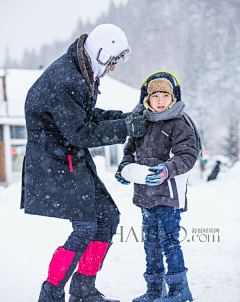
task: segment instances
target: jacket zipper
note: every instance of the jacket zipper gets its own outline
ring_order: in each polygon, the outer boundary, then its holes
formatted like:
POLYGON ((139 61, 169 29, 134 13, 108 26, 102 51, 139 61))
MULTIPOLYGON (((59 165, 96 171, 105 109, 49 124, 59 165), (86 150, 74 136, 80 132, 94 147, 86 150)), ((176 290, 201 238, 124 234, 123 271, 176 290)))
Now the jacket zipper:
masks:
POLYGON ((172 184, 171 186, 171 182, 169 179, 167 180, 170 194, 170 198, 174 198, 173 193, 172 184))

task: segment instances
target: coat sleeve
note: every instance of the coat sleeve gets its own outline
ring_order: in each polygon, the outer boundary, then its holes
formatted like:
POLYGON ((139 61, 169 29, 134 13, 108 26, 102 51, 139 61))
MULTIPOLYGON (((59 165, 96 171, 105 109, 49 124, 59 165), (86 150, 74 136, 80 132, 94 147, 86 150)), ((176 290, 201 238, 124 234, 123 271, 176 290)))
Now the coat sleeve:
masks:
POLYGON ((122 160, 120 164, 126 165, 127 164, 131 163, 135 163, 135 158, 134 154, 136 150, 135 141, 136 140, 132 137, 131 136, 128 140, 126 145, 124 149, 124 155, 122 160))
POLYGON ((109 120, 124 119, 127 115, 127 113, 123 113, 122 111, 112 110, 108 110, 106 111, 102 109, 98 108, 94 108, 93 115, 93 121, 96 122, 100 122, 105 120, 109 120))
POLYGON ((171 152, 173 156, 166 162, 164 163, 167 167, 169 171, 169 179, 179 175, 186 173, 191 169, 192 169, 197 159, 197 152, 195 139, 195 135, 193 131, 185 122, 180 120, 180 122, 176 123, 173 127, 171 138, 171 152))
POLYGON ((88 115, 86 110, 91 102, 89 91, 83 87, 83 89, 76 89, 76 85, 72 84, 65 85, 67 84, 59 84, 55 89, 55 93, 52 94, 50 105, 50 111, 57 126, 68 141, 74 146, 82 148, 86 148, 117 144, 121 144, 125 142, 127 134, 127 131, 124 119, 110 120, 103 120, 95 123, 88 115))

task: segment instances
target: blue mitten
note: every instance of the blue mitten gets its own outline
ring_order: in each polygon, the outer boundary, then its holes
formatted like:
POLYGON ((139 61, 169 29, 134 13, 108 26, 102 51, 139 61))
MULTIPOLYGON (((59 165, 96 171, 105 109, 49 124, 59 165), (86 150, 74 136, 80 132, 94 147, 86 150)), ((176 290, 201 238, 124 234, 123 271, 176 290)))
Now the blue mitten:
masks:
POLYGON ((129 185, 130 183, 121 176, 121 172, 126 165, 120 164, 118 167, 118 169, 115 175, 115 177, 117 180, 119 182, 124 185, 129 185))
POLYGON ((158 166, 150 167, 148 170, 152 172, 153 172, 153 174, 149 174, 146 178, 146 184, 150 186, 156 186, 161 184, 167 178, 169 174, 168 169, 164 164, 159 164, 158 166))

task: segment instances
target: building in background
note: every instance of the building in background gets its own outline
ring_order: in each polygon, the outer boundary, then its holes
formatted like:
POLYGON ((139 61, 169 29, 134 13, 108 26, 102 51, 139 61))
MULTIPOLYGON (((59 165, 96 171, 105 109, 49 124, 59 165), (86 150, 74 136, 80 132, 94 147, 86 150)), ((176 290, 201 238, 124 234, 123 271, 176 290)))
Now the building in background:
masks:
POLYGON ((27 140, 24 113, 24 104, 27 93, 29 89, 44 70, 20 69, 0 69, 0 183, 6 185, 21 179, 21 173, 23 158, 25 154, 25 148, 27 140))
MULTIPOLYGON (((121 110, 124 112, 128 112, 132 111, 139 101, 140 93, 138 89, 129 86, 121 82, 110 77, 107 76, 101 79, 99 89, 101 93, 98 97, 96 107, 101 108, 107 110, 121 110)), ((123 149, 124 145, 113 145, 104 147, 104 152, 106 159, 105 163, 108 170, 116 170, 116 166, 118 165, 122 158, 123 154, 123 149)), ((95 153, 98 148, 94 148, 89 151, 95 153)), ((118 72, 117 67, 115 72, 118 72)), ((139 83, 140 88, 141 83, 139 83)))
MULTIPOLYGON (((24 105, 27 93, 29 89, 36 80, 42 74, 43 70, 37 69, 0 69, 0 184, 4 185, 8 185, 13 182, 21 180, 21 174, 23 158, 25 154, 25 149, 27 140, 27 136, 25 124, 24 109, 24 105)), ((108 110, 121 110, 124 112, 130 112, 136 105, 139 98, 139 91, 125 84, 106 76, 101 81, 99 88, 101 94, 99 95, 96 107, 108 110)), ((93 156, 101 155, 106 157, 106 169, 115 169, 122 157, 123 144, 89 149, 93 156)))

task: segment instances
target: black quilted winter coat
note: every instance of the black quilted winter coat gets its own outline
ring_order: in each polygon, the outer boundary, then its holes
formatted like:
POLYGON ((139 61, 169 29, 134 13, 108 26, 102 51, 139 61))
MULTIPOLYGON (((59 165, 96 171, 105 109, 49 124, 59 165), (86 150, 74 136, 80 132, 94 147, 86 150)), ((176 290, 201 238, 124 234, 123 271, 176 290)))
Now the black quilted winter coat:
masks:
POLYGON ((102 203, 107 198, 113 201, 97 174, 96 167, 87 148, 123 143, 126 139, 127 132, 123 115, 121 111, 106 111, 95 108, 98 92, 98 81, 94 82, 91 67, 83 51, 83 43, 88 35, 83 35, 70 46, 66 54, 53 63, 31 87, 26 98, 25 109, 26 124, 28 137, 25 160, 23 167, 22 192, 21 208, 25 208, 25 213, 68 219, 87 220, 96 221, 95 208, 95 188, 96 184, 102 188, 102 203), (95 179, 94 184, 93 175, 95 179))
POLYGON ((169 177, 161 185, 155 186, 151 186, 138 184, 134 184, 134 194, 133 201, 135 205, 151 208, 157 205, 164 205, 187 210, 187 182, 188 176, 187 172, 194 166, 197 158, 197 153, 194 133, 190 126, 187 125, 183 117, 155 122, 148 122, 148 125, 146 135, 142 138, 129 138, 124 150, 124 156, 121 164, 135 163, 151 167, 163 164, 167 166, 169 171, 169 177))

